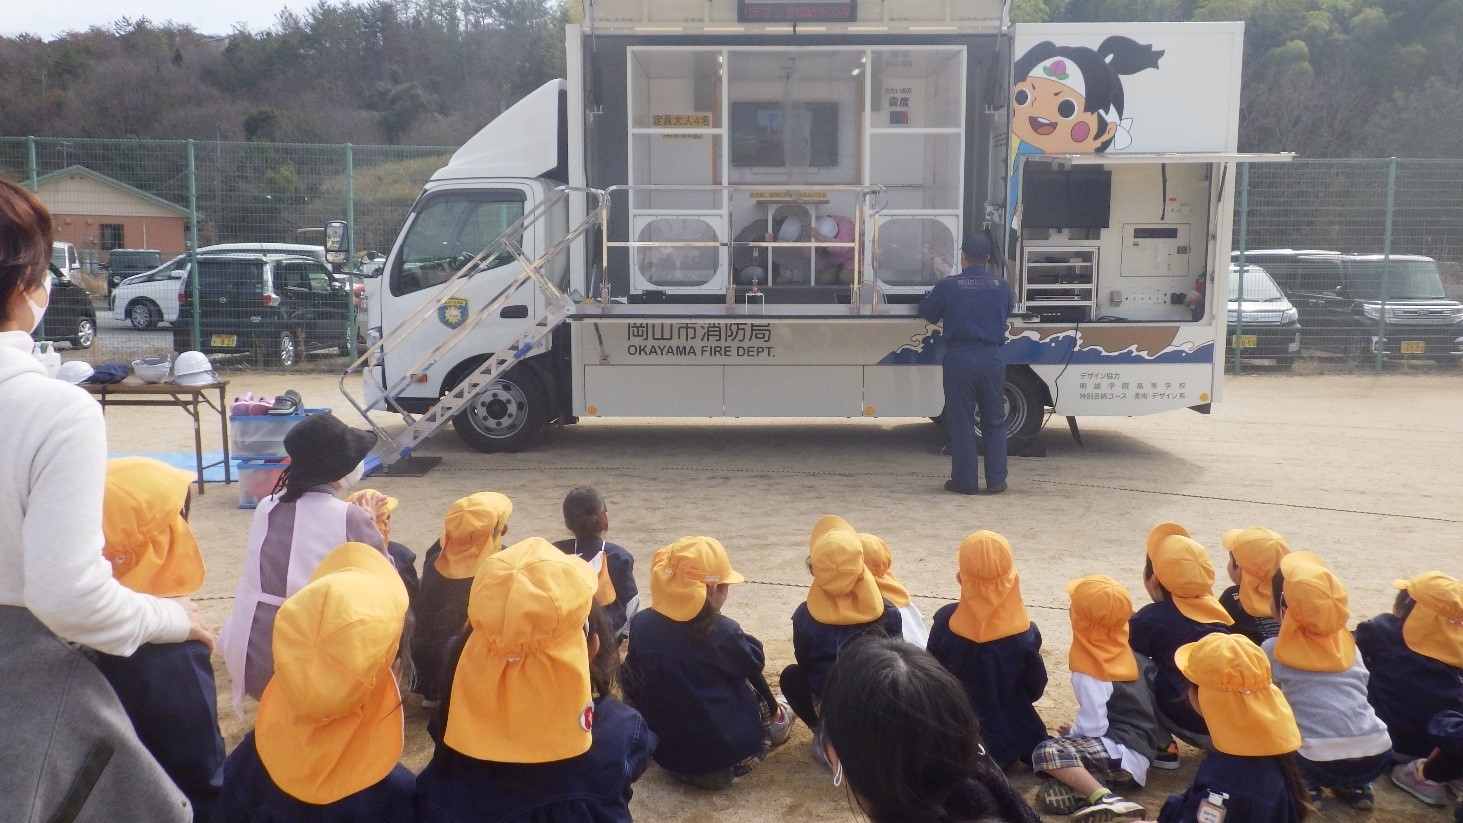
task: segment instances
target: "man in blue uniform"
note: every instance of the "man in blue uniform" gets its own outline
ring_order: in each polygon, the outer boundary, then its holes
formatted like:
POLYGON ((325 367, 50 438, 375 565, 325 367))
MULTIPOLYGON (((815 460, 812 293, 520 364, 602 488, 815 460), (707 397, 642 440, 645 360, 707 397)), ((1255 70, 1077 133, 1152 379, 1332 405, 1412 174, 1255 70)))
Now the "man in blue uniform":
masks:
POLYGON ((1004 401, 1005 365, 999 352, 1006 339, 1007 319, 1014 306, 1012 291, 1005 279, 987 269, 993 244, 982 234, 973 234, 964 239, 961 250, 962 272, 939 281, 919 304, 919 315, 931 323, 943 322, 943 338, 947 347, 943 362, 943 384, 945 400, 945 426, 949 434, 952 464, 951 477, 945 484, 946 491, 975 495, 979 490, 974 412, 979 408, 981 433, 985 451, 986 492, 994 494, 1007 489, 1006 416, 1004 401))

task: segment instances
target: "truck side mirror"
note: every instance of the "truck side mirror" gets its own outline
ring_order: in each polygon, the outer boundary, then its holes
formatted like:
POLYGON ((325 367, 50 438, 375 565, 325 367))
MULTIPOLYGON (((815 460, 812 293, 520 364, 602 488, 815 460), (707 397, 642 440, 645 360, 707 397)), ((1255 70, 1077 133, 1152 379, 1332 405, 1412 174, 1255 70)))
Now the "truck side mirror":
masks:
POLYGON ((324 225, 324 247, 327 253, 344 253, 347 230, 347 225, 345 221, 330 221, 324 225))

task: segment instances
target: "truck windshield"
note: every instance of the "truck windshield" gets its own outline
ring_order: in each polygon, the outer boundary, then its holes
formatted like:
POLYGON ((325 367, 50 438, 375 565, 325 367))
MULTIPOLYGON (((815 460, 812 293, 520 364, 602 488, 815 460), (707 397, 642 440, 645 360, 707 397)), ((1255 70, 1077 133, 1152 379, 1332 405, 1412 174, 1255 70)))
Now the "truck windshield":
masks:
MULTIPOLYGON (((1390 300, 1413 299, 1444 299, 1446 295, 1436 263, 1431 260, 1394 260, 1385 264, 1386 274, 1386 298, 1390 300)), ((1382 287, 1384 267, 1384 261, 1380 260, 1350 261, 1347 274, 1352 290, 1356 298, 1377 300, 1383 297, 1382 287)))
MULTIPOLYGON (((1274 282, 1264 270, 1253 266, 1247 266, 1243 279, 1243 297, 1245 302, 1277 302, 1284 299, 1281 292, 1274 282)), ((1236 268, 1231 268, 1228 301, 1238 301, 1241 296, 1241 278, 1236 268)))
MULTIPOLYGON (((525 198, 521 192, 514 190, 478 190, 469 192, 442 192, 428 198, 416 208, 418 212, 403 242, 392 275, 392 293, 400 295, 442 284, 475 256, 496 240, 503 232, 523 215, 525 198)), ((510 262, 513 257, 503 254, 490 261, 486 267, 493 268, 510 262)))

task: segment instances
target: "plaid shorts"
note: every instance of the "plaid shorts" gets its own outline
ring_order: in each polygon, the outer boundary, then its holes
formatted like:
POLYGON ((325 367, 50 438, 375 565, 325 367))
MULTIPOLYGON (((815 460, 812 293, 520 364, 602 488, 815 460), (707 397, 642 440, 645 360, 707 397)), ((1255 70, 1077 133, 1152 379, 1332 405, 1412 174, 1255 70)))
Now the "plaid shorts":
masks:
POLYGON ((1132 776, 1122 768, 1120 761, 1109 756, 1100 738, 1068 736, 1047 739, 1038 745, 1032 755, 1032 770, 1038 774, 1040 787, 1039 798, 1044 810, 1048 813, 1066 815, 1074 812, 1086 805, 1087 798, 1044 773, 1052 770, 1079 767, 1086 770, 1103 785, 1125 787, 1136 785, 1132 776))

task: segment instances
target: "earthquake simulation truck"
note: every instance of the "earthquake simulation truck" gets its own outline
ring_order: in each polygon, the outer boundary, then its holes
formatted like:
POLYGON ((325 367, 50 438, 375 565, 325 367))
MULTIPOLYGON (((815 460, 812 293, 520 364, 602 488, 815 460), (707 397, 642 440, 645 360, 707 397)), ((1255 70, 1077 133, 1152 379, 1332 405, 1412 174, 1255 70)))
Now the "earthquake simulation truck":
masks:
POLYGON ((583 4, 566 33, 568 75, 523 97, 465 143, 427 183, 378 275, 369 280, 369 345, 352 369, 364 372, 364 398, 346 395, 360 411, 399 411, 409 423, 386 447, 390 463, 449 421, 474 449, 509 452, 529 446, 546 424, 590 417, 934 417, 942 415, 941 330, 918 317, 916 304, 938 279, 958 268, 961 237, 985 231, 1017 299, 1006 343, 1008 424, 1013 453, 1029 446, 1049 416, 1143 415, 1179 409, 1207 411, 1221 393, 1235 168, 1238 162, 1272 158, 1236 154, 1243 23, 1007 24, 1004 4, 990 0, 595 0, 583 4))

